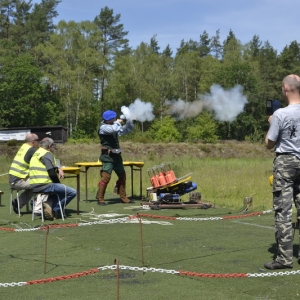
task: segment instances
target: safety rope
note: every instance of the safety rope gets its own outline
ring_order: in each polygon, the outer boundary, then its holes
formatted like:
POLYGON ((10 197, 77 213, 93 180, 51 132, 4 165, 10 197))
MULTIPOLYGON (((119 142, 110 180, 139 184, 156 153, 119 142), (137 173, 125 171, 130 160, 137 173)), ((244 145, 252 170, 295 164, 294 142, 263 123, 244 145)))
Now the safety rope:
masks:
MULTIPOLYGON (((104 224, 110 224, 123 223, 134 224, 138 223, 138 219, 134 219, 127 217, 123 217, 125 218, 120 218, 104 220, 95 221, 82 223, 64 224, 51 224, 47 225, 47 226, 43 225, 39 227, 31 228, 14 228, 0 227, 0 230, 4 231, 13 232, 28 232, 42 230, 46 230, 48 227, 49 229, 56 228, 54 229, 63 228, 67 228, 83 226, 99 225, 104 224)), ((154 221, 142 220, 142 223, 146 225, 150 224, 167 225, 172 225, 171 223, 162 221, 154 221)))
POLYGON ((273 212, 273 210, 266 210, 268 211, 263 211, 246 214, 231 216, 216 217, 198 218, 178 217, 174 217, 164 216, 149 214, 138 214, 134 216, 130 216, 130 218, 135 218, 142 217, 160 219, 172 220, 189 221, 199 221, 218 220, 222 220, 237 219, 250 217, 255 216, 257 216, 273 212))
MULTIPOLYGON (((222 220, 237 219, 261 215, 273 212, 273 210, 269 210, 265 211, 257 212, 247 214, 232 216, 217 217, 199 218, 175 217, 154 215, 152 214, 138 214, 134 216, 129 216, 121 218, 110 219, 106 220, 100 220, 82 223, 64 224, 51 224, 46 226, 42 226, 33 228, 16 228, 18 229, 4 227, 0 227, 0 230, 4 231, 13 232, 28 232, 32 231, 43 230, 47 228, 51 229, 52 228, 66 228, 83 226, 87 226, 105 224, 128 223, 137 223, 133 220, 140 217, 149 218, 169 220, 190 221, 199 221, 218 220, 222 220)), ((165 222, 158 222, 142 220, 143 224, 149 224, 154 223, 162 225, 171 225, 171 223, 165 222)))
MULTIPOLYGON (((300 270, 294 271, 258 273, 200 273, 187 271, 177 270, 164 269, 160 268, 135 267, 122 265, 118 265, 120 270, 127 270, 136 272, 140 271, 144 274, 148 272, 164 273, 167 274, 192 277, 211 278, 246 278, 244 277, 253 278, 270 277, 296 275, 300 274, 300 270)), ((58 276, 44 279, 39 279, 22 282, 0 283, 0 287, 12 287, 47 283, 64 280, 68 280, 85 276, 96 273, 100 271, 111 270, 116 270, 117 265, 111 265, 109 266, 104 266, 96 268, 90 269, 90 270, 67 275, 62 276, 58 276)))

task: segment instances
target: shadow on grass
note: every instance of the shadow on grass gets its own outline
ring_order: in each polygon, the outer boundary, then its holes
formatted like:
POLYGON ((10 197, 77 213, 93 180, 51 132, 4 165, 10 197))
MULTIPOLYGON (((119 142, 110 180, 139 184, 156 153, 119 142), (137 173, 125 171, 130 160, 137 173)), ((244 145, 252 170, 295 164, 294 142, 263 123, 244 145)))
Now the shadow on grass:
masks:
MULTIPOLYGON (((277 255, 277 244, 275 243, 274 242, 268 250, 268 253, 269 251, 272 255, 273 253, 273 260, 275 260, 277 255)), ((293 257, 299 258, 298 257, 298 252, 299 246, 294 244, 293 247, 293 257)))
MULTIPOLYGON (((105 199, 105 203, 106 201, 107 205, 120 204, 126 204, 124 203, 119 199, 121 198, 111 198, 109 199, 105 199)), ((97 204, 98 200, 94 199, 89 199, 87 200, 82 200, 83 202, 87 201, 88 203, 92 203, 97 204)), ((129 197, 127 198, 135 202, 136 203, 140 203, 141 200, 133 197, 129 197)))
MULTIPOLYGON (((261 249, 261 247, 257 247, 249 248, 235 250, 225 251, 226 248, 219 247, 221 248, 215 247, 217 248, 212 248, 212 250, 216 250, 216 252, 211 251, 209 254, 195 256, 193 257, 186 257, 182 259, 175 260, 168 262, 159 263, 157 264, 158 266, 163 265, 165 266, 171 264, 169 265, 173 265, 175 263, 180 263, 182 262, 196 260, 200 258, 206 258, 211 257, 211 258, 215 256, 220 256, 220 250, 225 250, 223 253, 226 252, 227 255, 230 254, 242 252, 247 251, 250 249, 252 249, 255 251, 254 249, 261 249)), ((238 262, 238 260, 235 261, 238 262)))
MULTIPOLYGON (((46 259, 46 265, 47 263, 46 271, 47 272, 43 274, 47 274, 51 272, 57 268, 62 267, 67 267, 86 268, 91 268, 95 266, 91 264, 81 264, 73 263, 75 264, 57 263, 53 263, 46 259)), ((44 259, 40 259, 32 258, 34 259, 28 258, 26 258, 10 254, 8 258, 15 259, 21 262, 24 261, 34 262, 41 263, 41 266, 44 266, 45 261, 44 259)), ((69 253, 71 253, 70 250, 69 253)), ((1 254, 3 255, 4 254, 0 253, 1 254)))

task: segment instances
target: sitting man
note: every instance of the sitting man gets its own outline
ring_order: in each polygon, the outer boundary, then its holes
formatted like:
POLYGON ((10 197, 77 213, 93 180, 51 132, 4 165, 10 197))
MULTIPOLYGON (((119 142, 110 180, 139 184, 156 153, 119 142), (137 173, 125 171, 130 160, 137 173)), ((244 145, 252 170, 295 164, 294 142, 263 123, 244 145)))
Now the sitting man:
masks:
MULTIPOLYGON (((15 190, 24 190, 19 197, 19 207, 20 209, 29 202, 33 195, 32 189, 31 189, 29 181, 29 163, 33 155, 36 151, 39 146, 39 139, 37 135, 33 133, 28 133, 25 138, 25 143, 21 146, 13 160, 13 161, 10 167, 9 174, 9 183, 11 188, 15 190)), ((19 214, 17 199, 12 200, 12 206, 15 213, 19 214)))
POLYGON ((100 139, 101 145, 101 152, 100 159, 103 164, 101 172, 100 171, 101 179, 98 185, 98 189, 96 197, 98 201, 98 205, 106 205, 106 202, 104 201, 104 197, 107 185, 111 178, 111 174, 114 169, 118 177, 118 180, 116 184, 117 192, 120 196, 121 202, 126 204, 129 203, 135 203, 127 198, 125 190, 126 175, 121 154, 121 150, 119 146, 118 136, 126 134, 132 131, 134 127, 133 121, 128 120, 125 125, 122 125, 123 121, 122 119, 116 119, 117 115, 115 111, 107 110, 102 115, 103 120, 100 126, 98 133, 100 139))
MULTIPOLYGON (((54 141, 50 138, 44 138, 40 143, 40 147, 34 154, 30 162, 29 171, 30 180, 30 184, 32 188, 34 193, 42 193, 49 194, 54 193, 58 195, 62 206, 66 206, 76 195, 76 190, 70 187, 61 184, 59 178, 64 178, 64 173, 61 169, 57 168, 55 158, 52 152, 55 146, 54 141)), ((45 218, 50 220, 57 219, 59 215, 60 209, 58 201, 56 196, 52 197, 51 196, 52 204, 49 200, 43 203, 43 206, 45 214, 45 218)))

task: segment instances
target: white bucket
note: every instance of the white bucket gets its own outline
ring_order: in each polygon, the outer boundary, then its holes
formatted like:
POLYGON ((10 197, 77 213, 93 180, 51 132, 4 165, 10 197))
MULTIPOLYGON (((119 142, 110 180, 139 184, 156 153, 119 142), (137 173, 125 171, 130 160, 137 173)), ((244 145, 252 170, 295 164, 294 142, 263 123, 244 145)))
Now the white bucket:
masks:
POLYGON ((157 194, 155 193, 150 193, 150 200, 153 201, 157 201, 157 194))

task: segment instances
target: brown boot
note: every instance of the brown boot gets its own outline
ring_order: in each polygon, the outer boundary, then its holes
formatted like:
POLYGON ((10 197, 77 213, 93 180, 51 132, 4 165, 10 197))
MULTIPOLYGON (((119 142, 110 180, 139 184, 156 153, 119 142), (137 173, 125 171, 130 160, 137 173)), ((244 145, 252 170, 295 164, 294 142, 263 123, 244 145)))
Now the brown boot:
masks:
POLYGON ((98 203, 96 204, 103 206, 107 204, 104 200, 104 197, 107 185, 109 183, 111 176, 112 175, 106 172, 102 171, 101 174, 101 179, 99 183, 98 184, 98 189, 96 198, 98 199, 98 203))
POLYGON ((121 202, 126 204, 130 203, 134 203, 134 202, 127 198, 125 189, 126 179, 126 174, 125 172, 123 173, 117 174, 118 176, 118 193, 120 196, 121 202))

